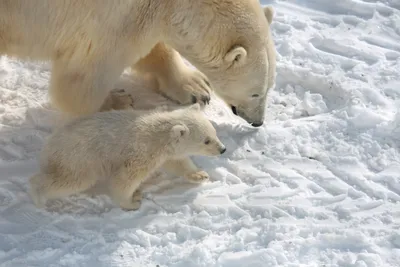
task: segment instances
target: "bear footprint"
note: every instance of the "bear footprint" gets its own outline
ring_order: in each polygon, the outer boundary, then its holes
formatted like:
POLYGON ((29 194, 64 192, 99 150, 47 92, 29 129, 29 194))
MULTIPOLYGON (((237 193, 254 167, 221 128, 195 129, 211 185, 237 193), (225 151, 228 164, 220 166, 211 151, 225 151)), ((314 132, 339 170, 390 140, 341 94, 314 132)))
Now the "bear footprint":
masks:
POLYGON ((123 110, 131 108, 133 108, 134 101, 132 95, 129 93, 124 89, 114 89, 110 91, 110 92, 101 109, 101 111, 107 111, 112 109, 115 110, 123 110))
POLYGON ((197 171, 199 172, 192 173, 186 176, 187 180, 188 180, 193 183, 202 183, 208 181, 209 179, 210 178, 208 173, 204 171, 197 171))

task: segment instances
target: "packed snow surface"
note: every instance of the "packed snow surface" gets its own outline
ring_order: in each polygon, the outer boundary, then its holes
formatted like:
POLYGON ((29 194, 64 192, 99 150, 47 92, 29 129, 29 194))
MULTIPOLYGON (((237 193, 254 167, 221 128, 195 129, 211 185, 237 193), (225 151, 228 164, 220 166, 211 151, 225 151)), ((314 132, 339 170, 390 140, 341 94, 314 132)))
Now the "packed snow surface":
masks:
MULTIPOLYGON (((253 128, 234 115, 216 97, 205 111, 216 126, 218 133, 229 150, 219 158, 194 157, 195 162, 211 174, 211 181, 199 186, 187 183, 183 178, 171 177, 161 172, 144 185, 145 197, 142 206, 138 211, 126 212, 112 204, 108 196, 98 191, 49 202, 46 211, 35 208, 27 193, 29 177, 38 170, 38 155, 45 139, 56 124, 58 114, 48 107, 49 64, 16 60, 4 56, 0 58, 0 267, 39 266, 138 266, 205 267, 332 266, 373 267, 400 266, 400 112, 400 0, 290 0, 285 1, 261 1, 273 6, 276 12, 272 28, 278 55, 276 87, 269 93, 266 123, 260 128, 253 128)), ((168 100, 153 94, 143 81, 128 75, 122 77, 120 86, 133 91, 139 105, 153 104, 157 106, 168 105, 168 100)))

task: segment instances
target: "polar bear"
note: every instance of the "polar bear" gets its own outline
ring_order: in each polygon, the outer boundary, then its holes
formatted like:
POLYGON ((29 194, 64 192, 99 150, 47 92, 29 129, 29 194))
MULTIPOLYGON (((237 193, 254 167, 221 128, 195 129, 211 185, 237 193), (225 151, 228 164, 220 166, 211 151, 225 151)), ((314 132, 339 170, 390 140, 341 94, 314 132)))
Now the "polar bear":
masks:
POLYGON ((137 189, 145 179, 160 167, 182 174, 191 182, 199 183, 208 179, 208 175, 204 172, 188 173, 174 165, 174 160, 193 155, 215 156, 224 153, 226 149, 219 139, 213 126, 201 112, 200 105, 197 103, 188 107, 170 111, 160 112, 156 111, 114 110, 96 113, 94 115, 82 116, 58 128, 49 138, 42 152, 40 172, 30 178, 30 194, 36 206, 43 207, 48 199, 64 197, 69 195, 87 190, 95 184, 101 176, 109 177, 107 181, 111 197, 115 203, 124 209, 130 210, 140 208, 141 194, 137 189), (165 165, 166 160, 171 163, 165 165))
POLYGON ((159 90, 167 96, 181 104, 188 104, 196 101, 202 104, 208 103, 210 99, 210 91, 213 90, 231 107, 233 112, 254 126, 259 126, 263 123, 267 92, 273 86, 275 77, 275 49, 270 30, 273 12, 270 7, 262 8, 258 0, 190 0, 168 1, 137 0, 109 1, 84 0, 76 1, 68 0, 64 1, 44 0, 31 1, 21 0, 0 0, 0 54, 29 59, 53 61, 49 92, 52 103, 61 110, 72 115, 90 114, 98 111, 124 68, 131 67, 139 73, 148 73, 154 76, 158 82, 159 90), (197 69, 191 68, 185 64, 181 55, 193 65, 197 69))

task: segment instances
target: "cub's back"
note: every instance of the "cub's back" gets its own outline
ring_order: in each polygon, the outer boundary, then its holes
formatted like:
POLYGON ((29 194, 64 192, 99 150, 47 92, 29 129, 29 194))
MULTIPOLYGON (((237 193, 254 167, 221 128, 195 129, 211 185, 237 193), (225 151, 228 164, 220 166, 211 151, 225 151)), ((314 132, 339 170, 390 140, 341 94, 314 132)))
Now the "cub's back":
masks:
POLYGON ((135 123, 139 116, 135 112, 129 111, 111 111, 109 112, 100 112, 90 116, 79 118, 68 123, 55 130, 52 135, 48 138, 43 152, 44 160, 51 158, 61 161, 67 161, 75 164, 71 166, 79 166, 79 164, 89 164, 94 161, 98 166, 98 162, 107 159, 117 160, 121 157, 122 151, 126 150, 135 138, 135 123))

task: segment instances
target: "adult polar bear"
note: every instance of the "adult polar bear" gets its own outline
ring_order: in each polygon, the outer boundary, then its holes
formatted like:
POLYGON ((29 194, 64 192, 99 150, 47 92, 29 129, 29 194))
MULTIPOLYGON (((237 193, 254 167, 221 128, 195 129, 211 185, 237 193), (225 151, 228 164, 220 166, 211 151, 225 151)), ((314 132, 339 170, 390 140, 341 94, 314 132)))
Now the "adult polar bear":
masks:
POLYGON ((274 84, 275 68, 275 50, 269 28, 272 18, 272 9, 267 8, 263 10, 258 0, 127 0, 109 1, 87 0, 0 0, 0 53, 25 58, 40 60, 52 60, 52 72, 49 91, 53 104, 61 110, 72 115, 80 115, 93 113, 99 110, 124 68, 131 66, 137 71, 152 73, 157 79, 160 91, 172 99, 182 104, 187 104, 193 101, 208 103, 211 88, 231 107, 233 112, 254 126, 260 126, 263 122, 267 91, 274 84), (185 65, 180 54, 198 69, 194 71, 185 65))

